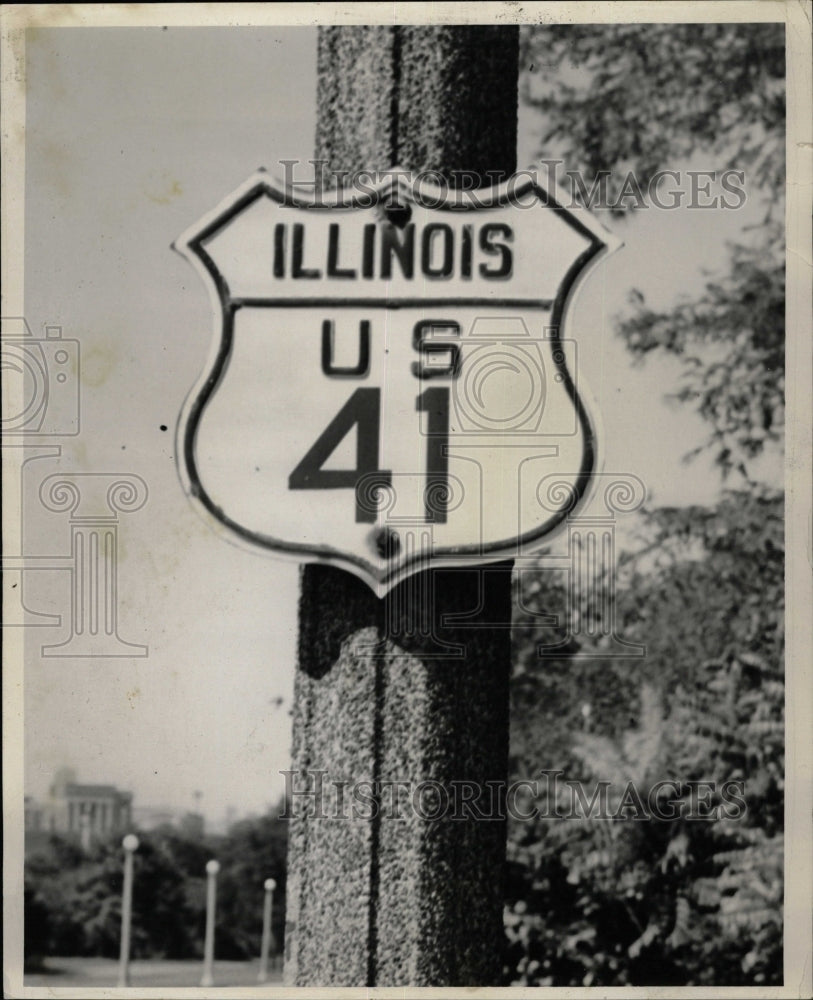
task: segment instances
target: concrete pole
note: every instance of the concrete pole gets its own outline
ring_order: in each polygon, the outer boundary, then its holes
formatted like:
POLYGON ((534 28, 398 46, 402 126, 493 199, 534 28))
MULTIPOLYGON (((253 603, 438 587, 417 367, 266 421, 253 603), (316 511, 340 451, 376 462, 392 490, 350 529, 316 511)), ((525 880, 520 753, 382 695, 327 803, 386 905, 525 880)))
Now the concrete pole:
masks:
POLYGON ((263 924, 260 963, 258 978, 258 983, 266 983, 268 976, 268 963, 271 946, 272 934, 273 894, 276 887, 276 880, 267 878, 264 883, 265 894, 264 899, 263 924))
POLYGON ((201 982, 201 987, 208 987, 213 986, 215 922, 216 898, 216 881, 220 866, 217 860, 211 860, 206 864, 207 882, 206 923, 205 930, 204 957, 204 964, 201 982))
MULTIPOLYGON (((306 801, 295 795, 290 829, 285 952, 285 983, 300 986, 442 986, 497 985, 500 973, 505 827, 503 821, 428 820, 409 807, 410 793, 430 782, 504 783, 507 773, 511 563, 464 571, 428 571, 407 581, 381 601, 357 578, 333 568, 306 565, 301 574, 299 656, 295 688, 292 784, 295 792, 306 785, 306 772, 323 771, 334 801, 336 783, 407 781, 406 807, 396 819, 384 801, 376 816, 341 818, 306 814, 306 801), (443 619, 474 612, 464 629, 443 619), (440 657, 455 642, 466 651, 456 659, 440 657), (370 655, 377 642, 382 655, 370 655)), ((408 170, 439 170, 454 184, 453 171, 473 171, 480 183, 489 183, 488 171, 512 173, 516 165, 518 34, 516 27, 400 27, 321 28, 316 156, 326 160, 328 171, 380 170, 395 164, 408 170)))
POLYGON ((139 845, 139 841, 135 835, 129 834, 123 838, 122 845, 125 852, 122 906, 122 919, 118 987, 124 987, 129 986, 129 970, 131 927, 134 860, 133 856, 139 845))

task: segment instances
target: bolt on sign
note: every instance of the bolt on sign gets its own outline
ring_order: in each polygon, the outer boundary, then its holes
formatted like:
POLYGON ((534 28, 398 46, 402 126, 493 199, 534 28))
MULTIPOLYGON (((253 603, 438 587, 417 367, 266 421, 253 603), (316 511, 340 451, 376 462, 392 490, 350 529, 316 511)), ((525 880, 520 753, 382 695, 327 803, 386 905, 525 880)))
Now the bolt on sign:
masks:
POLYGON ((587 212, 566 210, 530 177, 484 191, 446 192, 427 184, 409 184, 400 172, 352 197, 301 197, 260 171, 181 237, 175 247, 195 266, 210 290, 218 325, 209 361, 180 414, 178 452, 183 487, 203 513, 233 538, 273 553, 337 565, 363 578, 380 597, 404 577, 431 565, 458 566, 526 555, 553 531, 582 498, 598 461, 596 432, 578 375, 577 343, 567 332, 567 305, 574 287, 590 263, 619 245, 587 212))

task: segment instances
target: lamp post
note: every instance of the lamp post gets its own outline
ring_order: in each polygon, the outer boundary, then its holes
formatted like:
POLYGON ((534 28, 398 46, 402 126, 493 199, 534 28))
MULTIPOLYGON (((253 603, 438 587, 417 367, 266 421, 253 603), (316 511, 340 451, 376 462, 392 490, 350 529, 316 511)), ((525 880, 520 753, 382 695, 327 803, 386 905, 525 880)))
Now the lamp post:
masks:
POLYGON ((213 985, 214 943, 216 892, 216 880, 220 867, 219 862, 213 859, 206 863, 207 883, 207 898, 204 955, 204 965, 201 986, 206 987, 213 985))
POLYGON ((268 968, 268 962, 272 938, 273 893, 276 887, 276 882, 273 878, 265 879, 264 886, 265 891, 260 966, 258 977, 258 982, 263 983, 267 982, 268 968))
POLYGON ((118 987, 125 987, 129 985, 130 933, 131 927, 133 878, 133 856, 139 845, 138 838, 132 834, 128 834, 123 838, 122 845, 125 852, 123 892, 119 974, 118 987))

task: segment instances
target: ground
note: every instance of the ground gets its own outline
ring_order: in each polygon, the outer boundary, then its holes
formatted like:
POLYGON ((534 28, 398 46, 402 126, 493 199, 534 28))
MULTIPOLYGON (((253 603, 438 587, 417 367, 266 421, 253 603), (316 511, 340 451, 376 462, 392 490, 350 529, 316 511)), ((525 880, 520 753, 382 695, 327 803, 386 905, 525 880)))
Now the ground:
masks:
MULTIPOLYGON (((40 972, 25 974, 25 987, 115 987, 118 982, 118 961, 100 958, 53 957, 47 960, 40 972)), ((202 961, 135 960, 130 964, 130 985, 136 987, 199 987, 202 973, 202 961)), ((214 969, 214 986, 256 986, 260 960, 243 962, 216 961, 214 969)), ((281 967, 269 968, 268 985, 281 985, 281 967)))

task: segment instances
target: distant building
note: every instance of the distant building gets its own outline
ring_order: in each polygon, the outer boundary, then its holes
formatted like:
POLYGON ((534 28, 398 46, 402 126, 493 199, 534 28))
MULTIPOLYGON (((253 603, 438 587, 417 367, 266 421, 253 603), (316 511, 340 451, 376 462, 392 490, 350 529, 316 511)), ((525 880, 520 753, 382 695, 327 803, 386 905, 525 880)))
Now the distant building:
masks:
POLYGON ((182 834, 192 839, 199 839, 203 837, 205 832, 205 821, 202 814, 192 811, 184 811, 180 809, 166 806, 144 806, 134 809, 133 816, 136 828, 146 831, 153 830, 163 827, 170 827, 182 834))
POLYGON ((205 833, 205 817, 198 811, 185 810, 176 806, 157 805, 133 807, 133 794, 110 784, 89 784, 77 782, 76 772, 69 768, 62 768, 56 773, 45 801, 37 801, 33 796, 25 796, 24 805, 26 847, 31 848, 40 847, 51 833, 77 838, 86 851, 94 840, 127 833, 135 829, 146 831, 167 827, 171 827, 190 839, 202 839, 205 833))
POLYGON ((25 833, 54 833, 79 836, 85 844, 92 838, 127 832, 132 824, 132 793, 108 784, 83 784, 77 782, 75 772, 65 767, 57 773, 50 788, 48 801, 40 803, 27 796, 25 800, 25 833))
POLYGON ((180 811, 176 808, 162 805, 154 806, 148 805, 137 807, 133 810, 134 823, 137 828, 143 830, 151 830, 166 826, 176 826, 180 816, 180 811))

